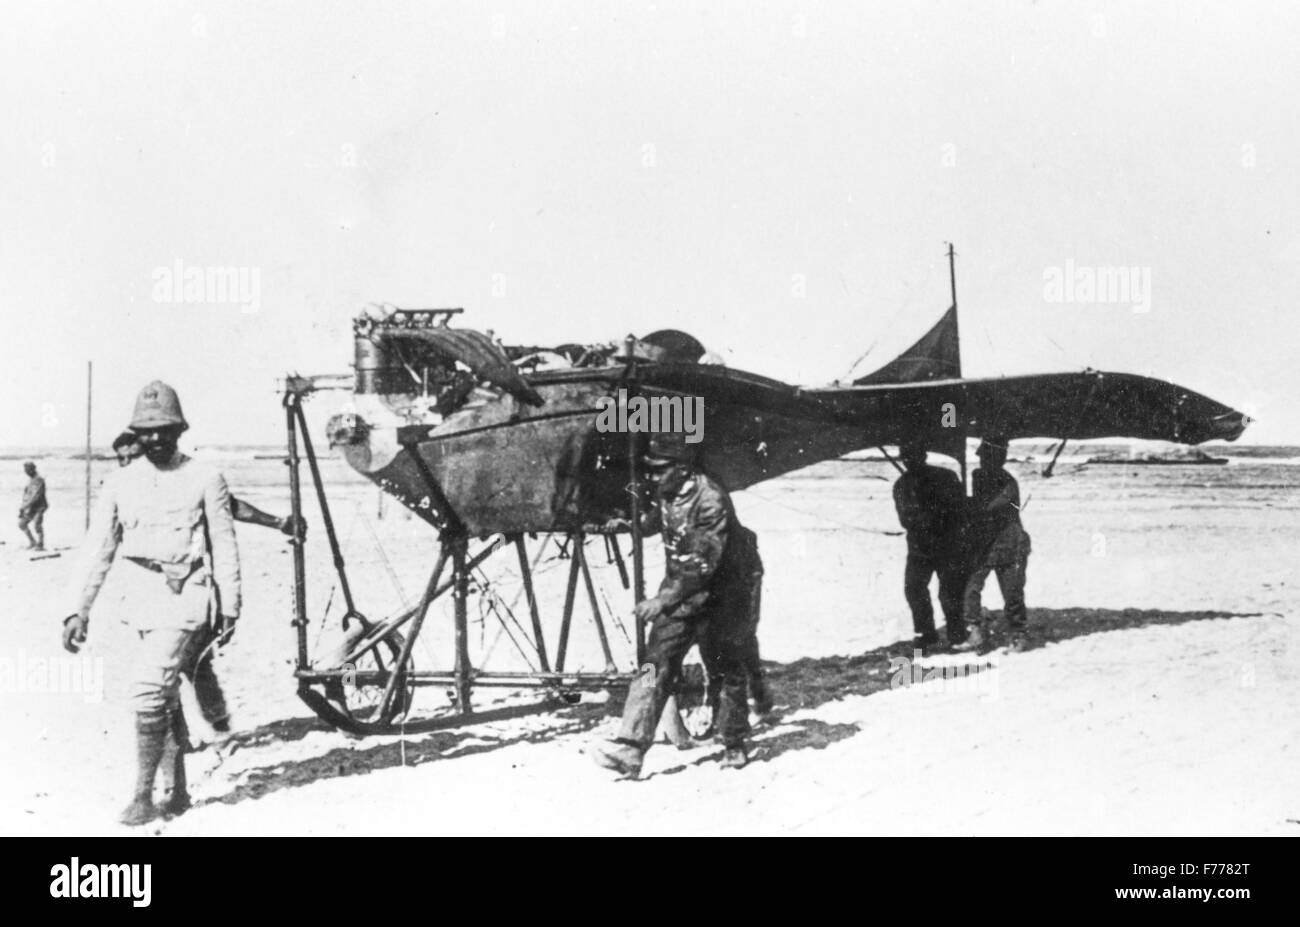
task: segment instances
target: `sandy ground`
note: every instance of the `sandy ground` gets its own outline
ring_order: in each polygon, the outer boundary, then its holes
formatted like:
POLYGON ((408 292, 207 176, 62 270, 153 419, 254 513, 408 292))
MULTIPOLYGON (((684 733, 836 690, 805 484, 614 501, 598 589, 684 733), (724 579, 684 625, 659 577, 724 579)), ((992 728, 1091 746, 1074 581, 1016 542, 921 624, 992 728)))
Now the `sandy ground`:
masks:
MULTIPOLYGON (((904 667, 911 622, 900 590, 904 549, 889 502, 890 470, 881 463, 831 462, 737 495, 738 512, 759 533, 768 569, 761 636, 781 714, 755 734, 753 763, 741 772, 720 769, 718 747, 652 749, 641 781, 613 781, 582 753, 587 742, 613 733, 617 700, 600 693, 560 708, 511 693, 476 692, 476 708, 496 710, 491 718, 427 733, 359 739, 327 728, 294 696, 289 547, 274 532, 241 526, 247 618, 218 663, 235 716, 235 733, 221 743, 188 711, 201 748, 188 759, 196 808, 182 817, 135 830, 147 834, 893 834, 1300 834, 1300 634, 1297 630, 1300 468, 1258 462, 1221 468, 1091 468, 1045 480, 1022 468, 1026 525, 1034 538, 1028 589, 1033 647, 1022 654, 991 653, 975 677, 898 683, 965 659, 942 656, 904 667)), ((129 792, 134 756, 120 698, 124 634, 112 621, 95 619, 84 661, 66 661, 57 641, 75 564, 72 554, 32 562, 12 532, 0 551, 0 736, 7 748, 0 778, 0 833, 109 835, 129 792)), ((378 521, 375 492, 329 466, 332 491, 362 610, 381 616, 414 591, 437 550, 431 530, 391 509, 378 521)), ((309 548, 313 647, 324 646, 339 610, 317 515, 309 548)), ((522 667, 491 608, 472 609, 474 660, 502 670, 522 667)), ((276 512, 288 507, 277 462, 232 466, 232 482, 255 504, 276 512)), ((548 547, 539 565, 539 587, 553 648, 565 566, 548 547)), ((416 652, 421 667, 450 667, 450 639, 444 612, 436 613, 416 652)), ((588 612, 579 607, 572 658, 590 669, 602 665, 588 612)), ((47 529, 52 543, 79 536, 81 516, 56 498, 47 529)), ((526 623, 509 569, 488 574, 492 591, 526 623)), ((626 624, 630 608, 611 569, 599 570, 600 588, 626 624)), ((442 690, 418 692, 415 713, 451 715, 442 690)), ((617 658, 628 665, 628 639, 610 623, 617 658)), ((651 584, 659 577, 658 551, 649 551, 651 584)), ((604 563, 598 540, 588 555, 604 563)), ((985 604, 1001 607, 994 587, 985 604)))

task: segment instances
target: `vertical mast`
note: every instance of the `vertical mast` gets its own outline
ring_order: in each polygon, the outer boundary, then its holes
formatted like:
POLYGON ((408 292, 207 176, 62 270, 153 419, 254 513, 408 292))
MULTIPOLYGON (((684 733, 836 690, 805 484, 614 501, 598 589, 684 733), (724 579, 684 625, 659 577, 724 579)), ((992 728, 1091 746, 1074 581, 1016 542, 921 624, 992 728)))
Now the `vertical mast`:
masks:
MULTIPOLYGON (((948 258, 950 271, 951 307, 954 335, 957 342, 957 377, 962 378, 961 362, 958 306, 955 278, 955 252, 953 244, 948 242, 948 258)), ((962 417, 960 442, 961 450, 961 455, 959 460, 963 489, 968 491, 968 480, 966 446, 966 421, 964 410, 958 409, 962 417)))
POLYGON ((88 360, 87 365, 87 388, 85 466, 85 529, 89 530, 91 514, 91 454, 92 430, 91 423, 93 362, 88 360))
POLYGON ((948 242, 948 255, 950 270, 951 304, 953 315, 953 325, 954 331, 957 336, 958 348, 958 377, 962 376, 960 361, 960 343, 957 306, 957 294, 955 280, 955 253, 953 243, 948 242))

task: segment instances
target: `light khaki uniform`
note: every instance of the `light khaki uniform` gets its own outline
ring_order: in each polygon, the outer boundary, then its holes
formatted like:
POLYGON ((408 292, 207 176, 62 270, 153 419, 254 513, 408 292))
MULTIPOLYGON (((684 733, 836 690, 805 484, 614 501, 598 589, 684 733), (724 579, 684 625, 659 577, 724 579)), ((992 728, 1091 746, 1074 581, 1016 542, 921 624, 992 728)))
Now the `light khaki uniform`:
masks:
POLYGON ((240 606, 240 570, 227 484, 219 470, 177 453, 170 463, 160 468, 145 460, 117 471, 105 481, 83 549, 84 582, 72 611, 87 618, 115 558, 120 558, 121 618, 140 640, 131 657, 131 699, 138 714, 151 719, 163 719, 176 703, 182 660, 195 632, 206 627, 217 611, 237 619, 240 606))

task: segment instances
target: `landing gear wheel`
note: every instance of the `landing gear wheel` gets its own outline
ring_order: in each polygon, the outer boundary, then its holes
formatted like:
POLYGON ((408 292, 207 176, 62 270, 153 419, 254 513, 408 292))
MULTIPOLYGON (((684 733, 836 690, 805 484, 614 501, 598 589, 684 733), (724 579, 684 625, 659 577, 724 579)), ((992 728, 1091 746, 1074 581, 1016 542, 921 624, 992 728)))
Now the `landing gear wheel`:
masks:
MULTIPOLYGON (((413 694, 412 687, 406 685, 406 673, 413 668, 413 659, 399 675, 388 710, 381 713, 381 704, 386 684, 378 683, 359 684, 354 676, 344 675, 339 684, 343 706, 347 714, 356 724, 371 727, 374 733, 390 729, 396 719, 401 718, 410 710, 413 694)), ((355 672, 357 676, 375 672, 386 674, 397 664, 404 642, 403 636, 396 631, 355 660, 355 672)))
MULTIPOLYGON (((316 713, 331 724, 355 734, 389 733, 395 729, 395 720, 404 717, 411 707, 413 688, 407 684, 407 674, 413 667, 413 657, 398 675, 391 702, 385 711, 381 705, 389 674, 397 664, 405 643, 404 635, 392 629, 382 638, 349 661, 336 664, 345 672, 321 685, 321 690, 300 686, 299 694, 316 713)), ((364 636, 371 633, 374 625, 358 613, 347 616, 359 622, 351 637, 352 645, 358 644, 364 636)))

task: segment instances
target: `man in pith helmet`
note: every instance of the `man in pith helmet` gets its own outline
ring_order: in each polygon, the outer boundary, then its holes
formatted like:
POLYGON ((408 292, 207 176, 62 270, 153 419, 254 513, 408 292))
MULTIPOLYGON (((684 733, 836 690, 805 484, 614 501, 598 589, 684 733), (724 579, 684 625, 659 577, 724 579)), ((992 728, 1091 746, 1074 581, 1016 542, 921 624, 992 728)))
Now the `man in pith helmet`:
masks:
MULTIPOLYGON (((197 703, 204 719, 215 732, 226 735, 230 730, 230 714, 220 682, 215 671, 211 645, 215 638, 215 629, 210 624, 191 638, 189 651, 182 661, 181 672, 193 685, 197 703)), ((305 539, 307 527, 305 519, 293 516, 277 517, 261 510, 244 500, 231 494, 231 512, 235 522, 252 524, 275 529, 287 536, 305 539)), ((125 431, 115 439, 112 446, 120 467, 128 466, 144 453, 135 432, 125 431)))
POLYGON ((174 388, 155 380, 139 392, 129 426, 143 449, 144 462, 121 468, 105 480, 84 545, 83 578, 72 613, 64 620, 63 643, 74 654, 86 640, 91 610, 115 557, 122 563, 124 620, 132 632, 131 702, 135 712, 137 743, 137 779, 132 799, 120 817, 123 824, 140 825, 162 814, 181 813, 190 804, 184 776, 184 724, 177 695, 181 666, 195 633, 214 621, 222 644, 231 638, 240 609, 240 568, 227 485, 221 472, 178 451, 179 437, 188 427, 174 388), (154 779, 170 737, 173 742, 173 793, 160 808, 153 803, 154 779))

